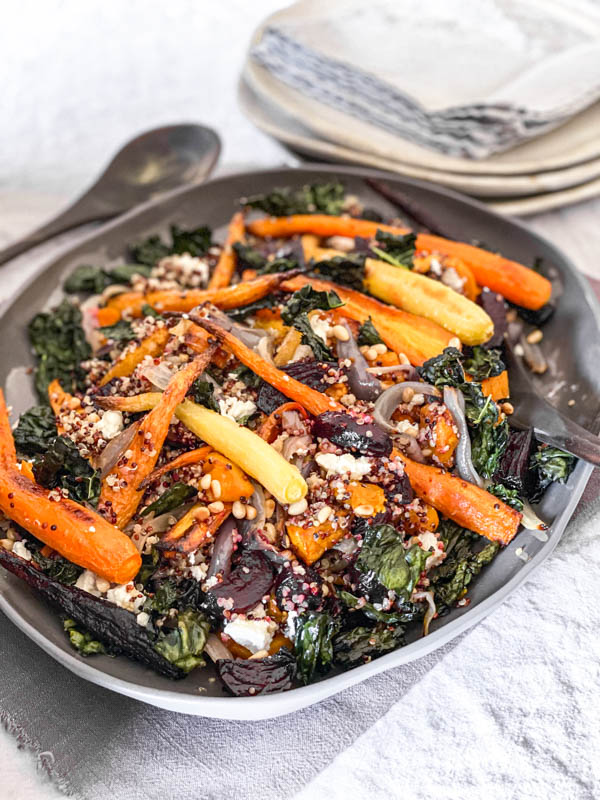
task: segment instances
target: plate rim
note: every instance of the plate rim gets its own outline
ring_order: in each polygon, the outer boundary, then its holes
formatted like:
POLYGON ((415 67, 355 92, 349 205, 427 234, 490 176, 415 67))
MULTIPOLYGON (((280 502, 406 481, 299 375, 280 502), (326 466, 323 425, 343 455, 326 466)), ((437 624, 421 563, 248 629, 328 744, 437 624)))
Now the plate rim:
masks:
MULTIPOLYGON (((5 594, 4 585, 6 581, 21 583, 16 577, 4 574, 0 583, 0 610, 41 649, 76 675, 97 685, 159 707, 183 713, 224 719, 255 720, 277 717, 311 705, 379 673, 425 656, 470 628, 504 602, 553 551, 558 544, 593 471, 590 465, 580 461, 569 481, 573 489, 565 505, 551 526, 552 534, 535 556, 501 587, 463 614, 427 636, 371 662, 307 686, 303 686, 278 694, 243 698, 198 696, 166 689, 147 687, 126 679, 110 675, 77 655, 58 647, 22 615, 5 594)), ((507 220, 488 208, 485 204, 446 187, 439 187, 431 182, 402 177, 402 181, 476 208, 497 219, 501 223, 514 226, 542 244, 557 256, 578 283, 600 329, 600 305, 590 285, 568 257, 546 239, 517 220, 507 220)), ((31 277, 37 277, 78 247, 93 244, 95 239, 161 205, 198 190, 199 185, 174 189, 160 198, 149 201, 84 235, 41 264, 31 277)), ((317 163, 240 171, 213 178, 201 184, 202 188, 240 178, 248 180, 258 175, 278 175, 281 181, 281 173, 331 173, 359 177, 375 177, 399 180, 393 173, 362 167, 323 165, 317 163)), ((27 283, 14 291, 0 309, 1 318, 28 289, 27 283)))

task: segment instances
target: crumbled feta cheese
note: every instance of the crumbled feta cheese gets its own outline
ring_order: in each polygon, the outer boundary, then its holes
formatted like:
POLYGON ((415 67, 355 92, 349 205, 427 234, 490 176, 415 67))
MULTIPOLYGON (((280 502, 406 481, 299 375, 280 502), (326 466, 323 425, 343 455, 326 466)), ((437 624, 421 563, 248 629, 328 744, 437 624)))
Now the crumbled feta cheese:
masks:
POLYGON ((108 410, 103 415, 101 419, 96 423, 95 427, 100 433, 104 439, 109 440, 117 436, 123 429, 123 416, 121 411, 108 410))
POLYGON ((227 396, 218 399, 219 407, 221 415, 228 417, 235 422, 251 415, 255 412, 257 407, 253 401, 249 400, 244 401, 232 396, 227 396))
POLYGON ((292 610, 287 613, 285 636, 293 641, 295 634, 296 620, 299 615, 297 611, 292 610))
POLYGON ((332 328, 326 319, 322 318, 315 314, 309 318, 311 327, 315 335, 321 339, 327 345, 327 337, 331 332, 332 328))
POLYGON ((442 268, 439 260, 432 256, 429 263, 429 271, 433 274, 439 277, 442 272, 442 268))
POLYGON ((315 458, 317 464, 327 471, 328 476, 335 474, 341 475, 348 474, 352 480, 359 480, 371 472, 371 465, 368 459, 364 457, 356 458, 350 454, 345 453, 340 456, 330 453, 318 453, 315 458))
POLYGON ((190 567, 190 573, 196 581, 201 582, 205 579, 208 569, 208 564, 204 563, 199 565, 194 565, 190 567))
POLYGON ((461 293, 464 285, 465 279, 461 278, 454 268, 450 267, 443 272, 441 278, 441 282, 448 286, 450 288, 459 293, 461 293))
POLYGON ((144 627, 148 624, 150 617, 150 615, 146 612, 140 612, 137 616, 136 618, 137 624, 143 627, 144 627))
POLYGON ((97 597, 100 597, 100 592, 97 588, 96 583, 97 575, 90 570, 86 570, 80 574, 75 584, 76 588, 83 590, 97 597))
POLYGON ((404 419, 396 422, 396 428, 399 433, 409 435, 415 437, 419 434, 419 428, 417 424, 412 424, 408 419, 404 419))
POLYGON ((250 620, 238 617, 226 625, 223 632, 239 644, 247 648, 253 653, 263 650, 268 650, 277 627, 273 621, 267 621, 266 619, 254 620, 250 620))
POLYGON ((118 585, 107 591, 106 595, 106 599, 112 602, 122 608, 132 611, 137 612, 145 602, 145 596, 136 589, 133 583, 129 583, 122 585, 118 585))
POLYGON ((32 555, 26 546, 24 542, 20 541, 15 541, 13 545, 12 551, 13 553, 27 561, 31 561, 32 555))

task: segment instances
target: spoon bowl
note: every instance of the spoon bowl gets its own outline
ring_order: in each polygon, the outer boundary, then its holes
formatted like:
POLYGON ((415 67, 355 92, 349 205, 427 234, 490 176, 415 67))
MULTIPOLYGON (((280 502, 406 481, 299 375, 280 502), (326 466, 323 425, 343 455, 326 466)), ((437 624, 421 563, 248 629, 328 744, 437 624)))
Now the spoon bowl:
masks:
POLYGON ((125 212, 138 205, 182 186, 200 183, 210 175, 219 157, 221 146, 217 133, 209 127, 190 123, 156 128, 140 135, 130 141, 119 150, 93 185, 64 211, 48 223, 0 251, 1 264, 52 237, 81 224, 109 219, 125 212))

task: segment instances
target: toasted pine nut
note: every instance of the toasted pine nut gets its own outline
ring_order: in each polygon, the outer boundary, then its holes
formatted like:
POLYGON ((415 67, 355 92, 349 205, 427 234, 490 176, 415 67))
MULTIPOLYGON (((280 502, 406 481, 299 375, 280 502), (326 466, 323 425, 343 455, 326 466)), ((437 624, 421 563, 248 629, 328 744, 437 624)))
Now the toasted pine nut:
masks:
POLYGON ((200 485, 201 489, 206 490, 208 490, 211 486, 212 478, 210 474, 211 473, 204 474, 200 481, 200 485))
POLYGON ((270 518, 273 514, 275 510, 275 501, 271 499, 267 499, 265 502, 265 512, 266 518, 270 518))
POLYGON ((365 354, 366 359, 370 361, 373 361, 377 359, 378 353, 375 347, 369 347, 366 353, 365 354))
POLYGON ((387 346, 383 343, 379 343, 374 345, 373 344, 373 349, 380 355, 384 355, 387 351, 387 346))
POLYGON ((244 505, 239 501, 235 501, 232 506, 232 512, 233 516, 237 519, 246 519, 246 509, 244 505))
POLYGON ((12 551, 14 543, 13 540, 5 538, 0 540, 0 546, 9 551, 12 551))
POLYGON ((410 403, 415 393, 413 389, 409 387, 408 387, 403 390, 402 395, 402 399, 404 403, 410 403))
POLYGON ((362 517, 370 517, 374 515, 374 510, 373 506, 365 504, 366 505, 361 505, 354 509, 355 515, 362 517))
POLYGON ((211 513, 219 513, 223 511, 224 509, 224 504, 220 501, 216 501, 209 504, 208 503, 208 508, 211 513))
POLYGON ((308 505, 307 500, 304 498, 294 503, 289 505, 288 509, 288 513, 290 516, 294 516, 302 514, 307 510, 308 505))
POLYGON ((210 516, 210 512, 208 508, 204 506, 202 506, 196 510, 195 516, 197 520, 201 521, 205 521, 210 516))
POLYGON ((216 478, 211 481, 210 487, 213 495, 215 499, 220 499, 222 492, 220 483, 216 478))
POLYGON ((246 512, 246 518, 249 520, 254 520, 257 516, 257 510, 254 506, 250 505, 247 505, 245 510, 246 512))
POLYGON ((505 415, 510 415, 514 413, 514 406, 509 402, 504 402, 501 407, 501 409, 505 415))
POLYGON ((408 364, 411 362, 410 361, 406 355, 407 354, 402 353, 398 353, 398 357, 400 365, 401 364, 408 364))
POLYGON ((332 512, 332 508, 326 504, 323 508, 321 508, 317 514, 317 521, 321 524, 325 523, 329 518, 332 512))
POLYGON ((532 344, 536 344, 542 341, 543 337, 543 333, 540 329, 536 329, 528 334, 526 338, 528 343, 532 344))

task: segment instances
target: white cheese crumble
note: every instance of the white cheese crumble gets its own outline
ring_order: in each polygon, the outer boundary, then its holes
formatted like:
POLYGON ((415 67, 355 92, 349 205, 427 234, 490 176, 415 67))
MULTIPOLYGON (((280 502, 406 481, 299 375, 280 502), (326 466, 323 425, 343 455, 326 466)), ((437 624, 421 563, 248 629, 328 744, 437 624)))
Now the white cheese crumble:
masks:
POLYGON ((268 650, 277 627, 273 621, 267 621, 266 619, 254 620, 250 620, 238 617, 226 625, 223 632, 239 644, 245 647, 253 653, 263 650, 268 650))
POLYGON ((143 627, 146 627, 150 619, 150 615, 146 612, 140 612, 136 617, 137 624, 143 627))
POLYGON ((396 422, 396 428, 399 433, 409 435, 415 437, 419 434, 419 426, 410 422, 408 419, 404 419, 396 422))
POLYGON ((13 553, 27 561, 32 561, 32 555, 26 546, 23 541, 15 541, 13 545, 12 551, 13 553))
POLYGON ((120 607, 130 611, 137 612, 143 605, 146 599, 144 595, 136 589, 133 583, 129 583, 122 585, 118 585, 110 589, 106 593, 106 599, 120 607))
POLYGON ((221 415, 229 418, 236 422, 255 413, 257 407, 253 401, 249 400, 244 401, 232 396, 226 396, 218 400, 221 415))
POLYGON ((318 465, 326 470, 328 477, 335 474, 342 475, 349 474, 349 477, 354 480, 359 480, 371 472, 371 465, 368 459, 364 457, 356 458, 350 454, 345 453, 340 456, 330 453, 318 453, 315 458, 318 465))
POLYGON ((97 588, 96 581, 97 576, 91 570, 86 570, 80 574, 75 584, 76 588, 83 590, 97 597, 100 597, 100 592, 97 588))
POLYGON ((314 315, 309 318, 310 325, 315 335, 321 339, 327 345, 327 337, 331 332, 332 328, 326 319, 322 318, 317 315, 314 315))
POLYGON ((97 422, 95 426, 105 440, 110 440, 117 436, 123 429, 123 416, 121 411, 108 410, 103 415, 101 419, 97 422))

